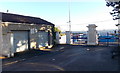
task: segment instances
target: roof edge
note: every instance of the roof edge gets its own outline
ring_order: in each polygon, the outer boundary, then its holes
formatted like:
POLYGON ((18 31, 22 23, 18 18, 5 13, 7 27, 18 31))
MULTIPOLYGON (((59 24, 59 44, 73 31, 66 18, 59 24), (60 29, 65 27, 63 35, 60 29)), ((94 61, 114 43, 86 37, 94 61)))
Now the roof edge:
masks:
MULTIPOLYGON (((10 16, 15 16, 15 17, 25 18, 25 19, 28 19, 26 23, 28 22, 28 23, 32 23, 31 21, 28 20, 33 20, 33 22, 34 24, 40 24, 40 23, 37 23, 42 21, 43 23, 49 23, 47 25, 56 25, 46 20, 45 20, 39 17, 33 17, 33 16, 25 16, 25 15, 20 15, 21 14, 5 13, 5 12, 0 12, 0 18, 1 20, 5 20, 5 17, 4 17, 5 14, 7 16, 7 15, 10 15, 10 16), (4 18, 2 19, 2 17, 4 18), (37 21, 36 23, 35 21, 37 21), (38 20, 40 20, 38 21, 38 20), (34 19, 34 20, 33 19, 34 19)), ((8 19, 6 19, 6 23, 8 19)), ((21 21, 21 23, 25 23, 21 21)), ((15 19, 15 18, 14 18, 15 19)), ((9 19, 10 20, 10 19, 9 19)), ((17 21, 16 21, 17 22, 17 21)))

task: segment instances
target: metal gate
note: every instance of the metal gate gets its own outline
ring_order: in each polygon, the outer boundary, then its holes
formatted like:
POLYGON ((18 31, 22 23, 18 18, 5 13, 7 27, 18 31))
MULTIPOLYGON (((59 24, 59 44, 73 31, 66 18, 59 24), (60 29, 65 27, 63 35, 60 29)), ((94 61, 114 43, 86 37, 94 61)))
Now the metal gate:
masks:
POLYGON ((48 46, 48 32, 43 31, 39 31, 38 34, 38 46, 39 48, 42 47, 48 46))
POLYGON ((86 45, 87 43, 87 35, 86 34, 78 33, 73 33, 71 39, 72 39, 71 43, 72 41, 72 44, 81 45, 86 45))
POLYGON ((13 42, 14 52, 19 52, 24 51, 29 49, 28 44, 28 39, 29 35, 28 31, 13 31, 13 42))

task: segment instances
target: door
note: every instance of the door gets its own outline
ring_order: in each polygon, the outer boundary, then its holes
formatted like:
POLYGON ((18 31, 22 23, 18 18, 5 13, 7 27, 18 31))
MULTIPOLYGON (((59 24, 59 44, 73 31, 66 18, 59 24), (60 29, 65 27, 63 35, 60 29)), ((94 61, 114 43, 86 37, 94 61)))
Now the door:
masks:
POLYGON ((23 51, 28 50, 28 34, 29 36, 28 31, 13 31, 13 43, 14 47, 13 45, 14 49, 14 52, 19 52, 23 51))
POLYGON ((48 32, 43 31, 39 31, 38 34, 38 46, 39 48, 42 47, 48 46, 48 32))

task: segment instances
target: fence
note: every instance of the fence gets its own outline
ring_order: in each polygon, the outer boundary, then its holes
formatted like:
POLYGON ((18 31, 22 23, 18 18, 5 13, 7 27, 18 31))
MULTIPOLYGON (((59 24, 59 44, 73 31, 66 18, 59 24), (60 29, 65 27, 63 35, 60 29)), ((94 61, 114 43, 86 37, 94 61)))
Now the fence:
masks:
MULTIPOLYGON (((119 38, 116 36, 99 36, 98 41, 99 42, 98 45, 112 46, 115 46, 119 44, 119 38)), ((72 36, 72 38, 71 38, 73 41, 72 40, 73 44, 83 45, 86 45, 87 43, 87 37, 76 36, 72 36)))

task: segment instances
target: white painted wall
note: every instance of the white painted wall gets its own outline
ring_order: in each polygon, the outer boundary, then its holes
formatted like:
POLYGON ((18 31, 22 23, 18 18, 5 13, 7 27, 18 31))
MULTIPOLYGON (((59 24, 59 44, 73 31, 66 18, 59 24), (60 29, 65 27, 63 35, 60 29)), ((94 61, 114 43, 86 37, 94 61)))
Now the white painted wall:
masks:
POLYGON ((65 36, 61 36, 61 39, 59 40, 60 42, 60 44, 66 44, 66 34, 65 36))
MULTIPOLYGON (((2 54, 2 26, 1 21, 2 17, 0 12, 0 57, 2 54)), ((0 73, 2 72, 2 59, 0 59, 0 73)))
POLYGON ((1 53, 2 48, 2 27, 0 22, 0 55, 2 52, 1 53))
POLYGON ((118 25, 118 30, 120 30, 120 25, 118 25))
POLYGON ((70 31, 66 31, 66 44, 71 44, 71 34, 70 36, 71 32, 70 31))
POLYGON ((97 45, 98 43, 98 38, 96 28, 97 26, 94 24, 89 24, 91 25, 87 26, 88 28, 87 39, 88 37, 87 41, 87 45, 97 45))
POLYGON ((11 37, 11 33, 4 33, 3 36, 3 43, 2 54, 5 56, 10 57, 11 53, 11 43, 10 42, 11 40, 10 35, 11 37))
POLYGON ((2 55, 2 40, 3 42, 2 35, 2 23, 1 22, 2 16, 0 12, 0 55, 2 55))
POLYGON ((60 39, 60 35, 59 32, 56 32, 56 43, 59 44, 60 44, 60 40, 59 42, 60 39))
POLYGON ((118 27, 118 30, 120 30, 120 19, 118 19, 118 25, 119 23, 118 27))

